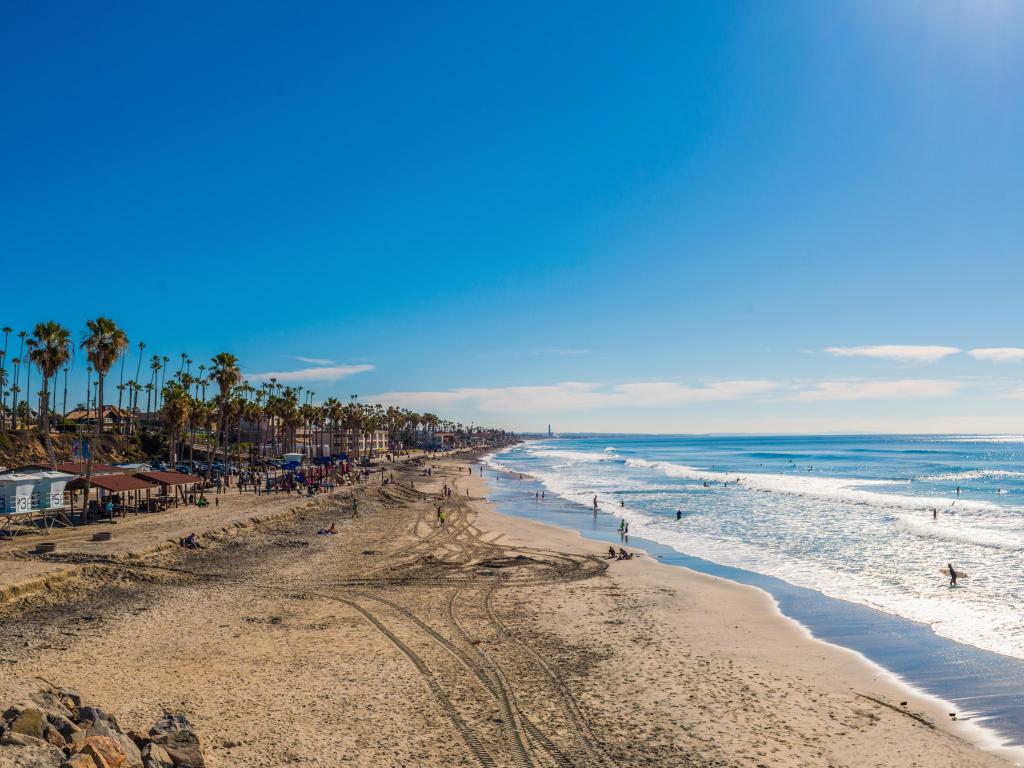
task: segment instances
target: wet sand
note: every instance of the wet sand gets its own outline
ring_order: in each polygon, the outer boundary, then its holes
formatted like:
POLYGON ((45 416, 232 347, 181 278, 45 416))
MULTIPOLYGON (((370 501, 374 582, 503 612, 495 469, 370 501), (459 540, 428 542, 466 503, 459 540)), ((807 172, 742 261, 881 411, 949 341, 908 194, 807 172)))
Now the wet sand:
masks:
POLYGON ((260 524, 215 527, 197 552, 164 547, 143 557, 94 559, 81 574, 0 608, 0 703, 39 685, 38 678, 78 688, 86 698, 115 713, 126 728, 144 728, 168 707, 192 716, 212 766, 346 765, 565 766, 569 765, 720 766, 1007 765, 1002 759, 966 743, 932 702, 911 695, 855 655, 810 639, 759 591, 640 558, 621 563, 603 559, 606 548, 563 530, 497 514, 476 498, 487 491, 461 460, 444 460, 429 480, 414 466, 395 469, 396 484, 358 488, 358 517, 352 517, 350 490, 287 505, 260 524), (455 486, 452 499, 434 500, 443 481, 455 486), (338 536, 316 536, 316 530, 335 521, 338 536), (446 524, 438 526, 436 505, 445 508, 446 524))

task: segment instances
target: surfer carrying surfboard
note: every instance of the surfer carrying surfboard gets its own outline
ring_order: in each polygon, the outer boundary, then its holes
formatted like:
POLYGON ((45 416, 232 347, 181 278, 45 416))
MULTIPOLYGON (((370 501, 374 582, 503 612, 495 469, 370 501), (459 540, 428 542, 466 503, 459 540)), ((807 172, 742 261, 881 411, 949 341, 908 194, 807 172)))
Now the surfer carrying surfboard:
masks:
POLYGON ((950 562, 947 566, 950 577, 950 586, 952 587, 956 586, 957 582, 957 573, 950 562))

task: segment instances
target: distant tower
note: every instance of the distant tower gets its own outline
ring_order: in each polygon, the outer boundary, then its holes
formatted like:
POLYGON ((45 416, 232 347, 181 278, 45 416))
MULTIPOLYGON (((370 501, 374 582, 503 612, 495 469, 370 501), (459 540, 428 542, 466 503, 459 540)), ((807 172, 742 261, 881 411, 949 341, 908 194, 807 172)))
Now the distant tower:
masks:
POLYGON ((548 438, 553 437, 552 428, 550 422, 548 425, 548 438))

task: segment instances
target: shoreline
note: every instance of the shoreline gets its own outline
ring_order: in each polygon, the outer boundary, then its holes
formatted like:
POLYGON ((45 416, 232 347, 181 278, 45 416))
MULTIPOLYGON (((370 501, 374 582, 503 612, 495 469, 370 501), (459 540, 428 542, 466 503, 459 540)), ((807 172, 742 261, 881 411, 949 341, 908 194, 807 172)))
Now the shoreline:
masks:
POLYGON ((949 765, 997 768, 1009 763, 968 743, 915 695, 901 708, 902 690, 848 652, 808 638, 791 621, 780 621, 769 595, 709 575, 655 567, 655 557, 616 563, 576 532, 502 514, 487 500, 487 479, 466 471, 477 455, 426 459, 434 475, 426 478, 417 464, 394 466, 395 484, 359 486, 359 516, 350 514, 350 488, 251 525, 226 528, 207 519, 204 550, 163 549, 141 558, 120 557, 81 580, 0 607, 0 701, 15 700, 41 677, 76 688, 131 728, 143 727, 168 706, 189 714, 202 741, 209 768, 267 768, 272 766, 525 765, 778 766, 949 765), (316 536, 318 527, 337 521, 338 536, 316 536), (449 512, 444 527, 435 518, 438 503, 449 512), (445 482, 455 488, 452 498, 438 498, 445 482))
MULTIPOLYGON (((966 710, 955 702, 927 690, 856 648, 818 635, 812 621, 805 622, 785 610, 781 600, 764 582, 778 582, 792 592, 813 593, 816 599, 845 604, 856 610, 880 614, 896 624, 911 624, 932 635, 936 642, 1015 663, 1019 660, 967 646, 937 635, 926 625, 837 598, 830 597, 810 588, 797 587, 777 578, 716 563, 680 552, 667 545, 635 536, 624 540, 626 548, 642 550, 647 555, 646 562, 664 566, 666 573, 680 571, 698 578, 710 578, 740 590, 755 590, 770 602, 773 619, 792 626, 807 640, 843 654, 848 654, 863 666, 865 674, 873 680, 882 678, 895 689, 893 699, 898 695, 907 700, 917 700, 931 715, 936 725, 979 748, 1019 765, 1024 765, 1024 744, 1012 742, 1012 738, 975 719, 983 713, 966 710), (746 581, 735 578, 739 574, 748 574, 754 578, 746 581), (955 720, 948 716, 955 712, 959 715, 955 720), (699 563, 705 564, 705 568, 695 567, 699 563)), ((584 526, 516 512, 517 505, 500 498, 505 488, 489 482, 494 508, 492 513, 571 533, 582 540, 608 544, 622 541, 608 535, 612 525, 605 526, 605 530, 586 531, 584 526)), ((492 462, 493 453, 480 458, 486 468, 499 473, 513 484, 519 475, 544 487, 535 477, 492 462)), ((590 518, 583 511, 584 505, 557 496, 560 503, 573 507, 580 520, 590 518)), ((601 511, 603 517, 614 518, 614 512, 601 511)))

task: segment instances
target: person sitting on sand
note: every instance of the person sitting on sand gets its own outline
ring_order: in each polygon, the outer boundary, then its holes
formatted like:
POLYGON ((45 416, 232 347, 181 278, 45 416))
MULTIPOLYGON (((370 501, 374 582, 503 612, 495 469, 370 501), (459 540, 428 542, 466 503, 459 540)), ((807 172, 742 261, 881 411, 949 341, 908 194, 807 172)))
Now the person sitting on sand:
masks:
POLYGON ((186 537, 179 539, 179 545, 185 548, 192 549, 202 548, 197 539, 196 533, 192 532, 186 537))
POLYGON ((318 531, 318 535, 333 535, 337 534, 336 524, 332 522, 330 528, 325 529, 321 529, 318 531))
POLYGON ((619 550, 618 560, 628 560, 632 558, 631 554, 626 552, 621 546, 619 550))
POLYGON ((615 549, 613 546, 610 546, 608 552, 609 550, 609 556, 608 554, 609 559, 614 559, 617 557, 615 549))

